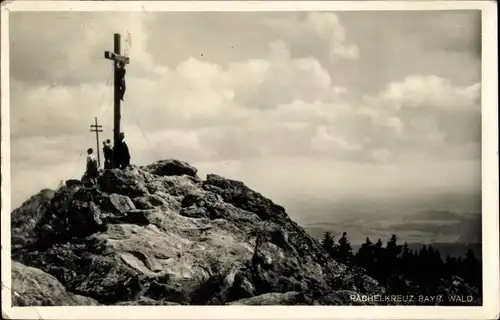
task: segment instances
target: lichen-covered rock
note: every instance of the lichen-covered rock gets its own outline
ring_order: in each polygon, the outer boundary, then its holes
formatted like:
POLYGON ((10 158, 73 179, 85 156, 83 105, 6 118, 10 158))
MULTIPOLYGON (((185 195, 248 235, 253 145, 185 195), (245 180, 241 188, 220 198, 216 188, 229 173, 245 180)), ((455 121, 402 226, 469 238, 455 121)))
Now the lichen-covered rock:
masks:
POLYGON ((12 306, 57 306, 98 305, 97 301, 88 297, 68 293, 65 288, 55 277, 36 268, 26 266, 13 260, 12 265, 12 306))
POLYGON ((24 247, 31 244, 35 241, 36 233, 35 229, 42 219, 48 215, 48 207, 56 192, 52 190, 44 189, 37 194, 31 197, 18 208, 13 211, 11 215, 12 241, 12 247, 15 249, 24 247))
POLYGON ((103 209, 104 209, 110 212, 117 213, 125 213, 132 210, 135 210, 136 208, 134 204, 130 198, 126 196, 117 194, 110 194, 109 196, 105 196, 103 200, 103 209))
POLYGON ((104 192, 109 193, 115 193, 132 197, 142 196, 148 193, 145 180, 143 175, 135 174, 133 173, 138 172, 128 168, 125 170, 116 169, 106 170, 98 180, 100 189, 104 192))

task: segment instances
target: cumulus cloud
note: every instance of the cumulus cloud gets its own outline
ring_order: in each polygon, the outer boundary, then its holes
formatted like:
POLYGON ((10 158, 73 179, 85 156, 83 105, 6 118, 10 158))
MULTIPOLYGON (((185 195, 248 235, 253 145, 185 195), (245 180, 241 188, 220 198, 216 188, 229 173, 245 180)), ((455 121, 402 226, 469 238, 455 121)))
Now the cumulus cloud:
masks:
POLYGON ((290 44, 293 49, 294 54, 311 55, 311 54, 325 56, 329 59, 341 59, 346 61, 358 59, 360 55, 358 46, 349 42, 345 29, 338 15, 332 12, 309 12, 302 14, 293 14, 282 17, 276 17, 264 20, 263 24, 274 29, 279 30, 281 34, 287 34, 290 44))
POLYGON ((175 63, 163 63, 168 51, 151 53, 151 44, 159 42, 159 31, 151 32, 154 17, 127 13, 115 15, 111 19, 105 14, 77 14, 62 25, 51 25, 51 15, 23 14, 17 18, 12 17, 13 43, 11 93, 11 114, 13 183, 21 198, 37 190, 41 182, 28 189, 28 176, 39 177, 48 186, 71 176, 78 177, 83 169, 82 150, 95 144, 94 136, 87 130, 96 116, 104 126, 103 138, 111 137, 112 113, 111 86, 106 81, 110 74, 110 62, 104 59, 102 54, 105 49, 111 49, 113 32, 132 33, 132 45, 128 50, 131 60, 127 73, 127 91, 123 105, 122 122, 134 163, 143 164, 162 158, 171 157, 202 164, 211 163, 257 161, 277 163, 278 159, 299 159, 305 168, 315 161, 325 164, 346 161, 372 165, 392 165, 420 157, 437 161, 479 159, 480 127, 480 83, 458 85, 448 79, 434 75, 415 75, 394 79, 375 94, 359 94, 355 88, 340 85, 342 76, 330 69, 330 63, 312 54, 297 54, 297 43, 316 42, 319 53, 354 63, 363 59, 356 44, 349 42, 347 34, 337 15, 330 13, 309 13, 285 19, 263 19, 274 35, 259 44, 265 49, 256 56, 249 56, 225 63, 219 63, 192 53, 175 63), (32 16, 47 26, 47 33, 33 41, 27 37, 35 30, 25 22, 32 16), (67 39, 66 28, 72 30, 80 24, 78 17, 92 28, 83 27, 77 36, 67 39), (34 62, 29 52, 39 51, 38 60, 34 62), (40 83, 33 82, 33 72, 39 72, 40 83), (298 22, 295 29, 285 28, 291 21, 298 22), (53 41, 64 48, 50 46, 48 41, 53 41), (309 37, 300 42, 296 34, 309 37), (129 22, 125 25, 119 24, 124 18, 129 22), (275 37, 277 30, 283 30, 279 37, 275 37), (61 57, 59 52, 72 53, 61 57))
MULTIPOLYGON (((288 49, 283 41, 270 43, 271 50, 269 59, 261 62, 261 64, 266 66, 264 71, 253 83, 258 85, 248 91, 248 86, 244 88, 242 95, 236 94, 236 99, 248 107, 268 109, 273 108, 281 104, 288 103, 298 100, 313 102, 316 100, 322 100, 337 93, 333 87, 330 75, 315 58, 309 58, 291 59, 289 53, 288 49), (244 94, 249 91, 253 91, 253 95, 244 94)), ((241 71, 246 70, 243 67, 241 71)), ((242 73, 240 76, 245 77, 242 73)))
POLYGON ((454 86, 450 80, 435 76, 412 75, 407 77, 402 81, 389 84, 383 92, 377 96, 380 101, 378 106, 393 108, 397 110, 404 108, 406 109, 413 108, 444 109, 452 111, 465 110, 476 111, 480 109, 480 84, 478 83, 465 87, 454 86))
POLYGON ((337 55, 344 58, 351 59, 356 59, 359 55, 359 48, 355 45, 350 45, 346 44, 346 40, 345 31, 337 15, 333 13, 312 12, 308 14, 306 20, 303 24, 303 28, 309 29, 327 41, 329 53, 332 55, 337 55))
POLYGON ((398 137, 402 141, 408 143, 428 144, 444 147, 448 144, 480 143, 481 125, 481 107, 480 100, 481 92, 479 83, 466 86, 455 86, 449 80, 434 76, 428 76, 412 75, 402 81, 389 84, 386 89, 375 97, 370 98, 366 100, 384 114, 386 119, 400 119, 405 128, 398 137))

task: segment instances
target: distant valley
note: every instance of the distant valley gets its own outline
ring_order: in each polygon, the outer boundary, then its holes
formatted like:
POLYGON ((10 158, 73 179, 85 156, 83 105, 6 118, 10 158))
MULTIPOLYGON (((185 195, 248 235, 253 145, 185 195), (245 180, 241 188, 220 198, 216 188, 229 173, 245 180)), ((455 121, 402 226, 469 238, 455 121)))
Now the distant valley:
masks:
POLYGON ((413 214, 400 216, 364 217, 345 218, 335 222, 318 222, 304 223, 305 229, 316 238, 321 238, 326 231, 331 232, 337 240, 345 231, 355 250, 369 237, 372 242, 376 242, 379 238, 385 243, 393 233, 397 235, 400 244, 407 242, 411 249, 419 249, 425 244, 431 244, 440 251, 443 257, 449 254, 455 256, 464 255, 470 246, 477 256, 481 256, 481 215, 477 213, 460 214, 444 210, 425 210, 413 214))

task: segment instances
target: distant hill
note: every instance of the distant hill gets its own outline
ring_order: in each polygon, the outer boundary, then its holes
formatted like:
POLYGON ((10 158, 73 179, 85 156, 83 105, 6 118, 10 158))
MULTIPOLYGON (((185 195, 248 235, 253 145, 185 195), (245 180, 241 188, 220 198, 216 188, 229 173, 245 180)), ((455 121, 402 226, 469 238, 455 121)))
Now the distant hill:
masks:
POLYGON ((358 217, 340 220, 335 222, 326 222, 304 223, 306 229, 313 237, 320 238, 327 231, 337 237, 346 232, 352 244, 362 244, 368 236, 372 240, 380 239, 385 242, 392 234, 396 234, 398 238, 402 242, 422 244, 437 243, 458 243, 462 244, 473 243, 481 243, 482 239, 481 226, 481 214, 477 213, 471 213, 461 214, 449 211, 439 210, 428 210, 409 215, 387 217, 389 216, 378 217, 370 216, 363 218, 358 217))
POLYGON ((481 215, 478 213, 463 213, 461 214, 445 210, 427 210, 423 211, 420 211, 414 214, 408 215, 403 218, 404 221, 424 220, 445 221, 460 221, 466 219, 471 219, 481 215))

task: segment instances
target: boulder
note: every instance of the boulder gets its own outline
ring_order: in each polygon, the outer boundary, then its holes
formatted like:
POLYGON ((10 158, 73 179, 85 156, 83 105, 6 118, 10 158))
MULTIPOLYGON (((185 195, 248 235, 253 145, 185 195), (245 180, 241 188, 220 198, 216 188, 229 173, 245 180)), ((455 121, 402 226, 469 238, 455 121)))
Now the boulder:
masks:
POLYGON ((203 188, 206 190, 221 196, 224 201, 244 210, 255 213, 263 220, 282 220, 289 219, 285 212, 284 208, 274 203, 260 194, 250 189, 241 182, 224 178, 214 174, 209 174, 206 181, 203 182, 203 188))
POLYGON ((18 208, 13 211, 11 215, 11 239, 14 249, 14 253, 19 248, 32 244, 35 240, 38 225, 42 222, 49 213, 49 207, 56 193, 54 190, 43 189, 37 194, 31 197, 18 208))
POLYGON ((97 306, 98 302, 91 298, 67 292, 65 288, 55 277, 35 268, 29 267, 14 261, 12 263, 12 306, 97 306))
POLYGON ((71 189, 76 188, 82 187, 84 186, 82 182, 80 180, 74 179, 68 179, 70 180, 66 180, 65 185, 66 187, 71 189))
POLYGON ((134 198, 134 200, 132 200, 134 205, 137 209, 151 209, 155 208, 155 204, 154 206, 146 197, 137 197, 139 198, 134 198))
POLYGON ((186 175, 197 178, 197 169, 189 165, 188 163, 173 159, 169 159, 167 160, 162 160, 145 167, 143 168, 147 171, 160 176, 169 176, 186 175))
POLYGON ((137 210, 134 204, 130 198, 124 195, 116 194, 111 194, 103 198, 103 202, 102 207, 103 209, 113 213, 125 213, 132 210, 137 210))
POLYGON ((102 176, 100 176, 98 181, 100 189, 104 192, 109 193, 115 193, 128 196, 129 197, 138 197, 146 195, 148 192, 144 178, 142 175, 134 174, 134 171, 130 170, 111 169, 104 172, 102 176))

